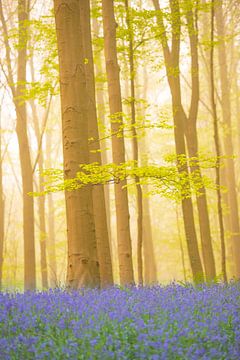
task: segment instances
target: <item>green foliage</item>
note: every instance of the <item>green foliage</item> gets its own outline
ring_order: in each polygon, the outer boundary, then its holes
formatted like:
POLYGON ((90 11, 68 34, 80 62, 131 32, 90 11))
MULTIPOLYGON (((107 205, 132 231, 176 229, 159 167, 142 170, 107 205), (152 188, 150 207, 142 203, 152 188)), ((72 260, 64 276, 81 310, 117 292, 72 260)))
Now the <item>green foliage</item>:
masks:
MULTIPOLYGON (((200 176, 198 167, 189 174, 186 170, 189 165, 194 166, 198 165, 199 167, 208 168, 214 167, 216 163, 216 159, 212 157, 207 158, 202 155, 199 157, 189 159, 185 156, 178 156, 171 154, 165 157, 164 165, 155 164, 151 164, 143 166, 139 166, 135 161, 130 161, 120 164, 111 163, 102 165, 96 162, 89 164, 80 164, 75 178, 65 179, 63 170, 57 169, 47 169, 42 174, 46 180, 44 183, 44 191, 41 193, 32 193, 31 195, 39 196, 50 192, 65 191, 74 191, 89 185, 96 185, 113 183, 118 184, 125 180, 136 179, 138 177, 140 185, 150 185, 149 195, 160 195, 175 201, 179 201, 184 198, 187 198, 193 195, 201 196, 202 187, 215 190, 216 186, 212 180, 206 176, 200 176)), ((130 181, 125 187, 132 186, 130 181)))

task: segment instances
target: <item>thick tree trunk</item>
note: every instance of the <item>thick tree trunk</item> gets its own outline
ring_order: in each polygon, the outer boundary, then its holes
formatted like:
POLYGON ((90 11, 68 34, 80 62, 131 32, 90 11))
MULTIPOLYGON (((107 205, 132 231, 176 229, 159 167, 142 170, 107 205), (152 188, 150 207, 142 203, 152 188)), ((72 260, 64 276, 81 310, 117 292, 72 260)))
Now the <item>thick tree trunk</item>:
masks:
POLYGON ((227 177, 228 193, 230 209, 231 233, 234 259, 235 261, 235 276, 240 279, 240 230, 238 208, 238 201, 236 187, 235 173, 234 160, 231 158, 234 153, 232 137, 231 105, 230 96, 230 85, 228 73, 228 68, 226 52, 226 47, 224 38, 225 34, 225 26, 223 16, 222 1, 218 1, 215 6, 216 24, 217 31, 220 42, 218 48, 220 72, 221 96, 222 116, 225 127, 224 138, 224 154, 228 156, 226 163, 227 177))
MULTIPOLYGON (((87 108, 86 103, 87 96, 83 54, 83 47, 81 41, 82 37, 80 25, 80 0, 54 0, 54 5, 60 72, 60 86, 62 117, 62 126, 64 169, 65 179, 70 179, 75 177, 79 168, 79 164, 84 164, 89 163, 88 140, 87 108)), ((77 288, 85 286, 99 286, 100 280, 94 222, 92 196, 92 186, 88 185, 83 188, 65 192, 68 239, 68 256, 67 283, 70 288, 77 288)))
MULTIPOLYGON (((101 156, 99 151, 100 147, 97 118, 95 92, 95 81, 93 59, 91 34, 90 11, 90 5, 89 0, 81 0, 80 5, 81 21, 82 33, 83 37, 84 57, 86 59, 85 69, 88 98, 88 133, 90 140, 91 138, 89 147, 90 151, 89 157, 90 163, 95 162, 101 164, 101 156)), ((103 185, 98 185, 93 187, 93 205, 95 225, 97 245, 98 255, 100 267, 100 272, 101 286, 108 286, 113 284, 113 279, 112 266, 109 241, 106 210, 103 185)))
MULTIPOLYGON (((112 152, 113 162, 119 165, 120 164, 125 163, 125 154, 123 134, 121 127, 123 122, 122 115, 122 107, 120 83, 119 72, 119 67, 117 59, 116 38, 116 24, 114 16, 113 0, 102 0, 103 23, 104 31, 104 46, 106 66, 108 84, 109 102, 111 118, 112 142, 112 152)), ((118 250, 120 277, 120 281, 122 285, 133 283, 134 281, 132 257, 132 246, 131 242, 129 218, 128 196, 126 186, 126 180, 124 180, 115 185, 115 194, 117 221, 117 230, 118 250)))

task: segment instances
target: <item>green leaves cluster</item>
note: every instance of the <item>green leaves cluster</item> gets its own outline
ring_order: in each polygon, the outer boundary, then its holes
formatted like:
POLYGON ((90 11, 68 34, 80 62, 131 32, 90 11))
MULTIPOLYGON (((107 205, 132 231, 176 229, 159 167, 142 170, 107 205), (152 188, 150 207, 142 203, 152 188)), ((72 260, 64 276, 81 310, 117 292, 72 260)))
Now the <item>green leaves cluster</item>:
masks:
POLYGON ((59 169, 49 169, 44 171, 42 175, 46 179, 44 183, 44 192, 31 194, 37 196, 46 194, 50 192, 64 191, 75 191, 90 185, 97 186, 101 184, 104 185, 113 183, 116 184, 121 184, 123 180, 129 180, 127 185, 123 184, 124 187, 132 186, 131 179, 138 179, 138 185, 150 185, 149 195, 153 195, 157 194, 176 201, 195 195, 201 196, 203 186, 209 189, 216 189, 216 186, 212 179, 206 176, 200 176, 199 167, 207 168, 215 167, 216 163, 216 157, 211 157, 207 158, 202 155, 198 157, 189 159, 184 156, 166 155, 164 165, 155 164, 151 164, 143 166, 139 166, 135 161, 130 161, 120 164, 109 163, 103 166, 96 162, 89 164, 79 164, 79 170, 74 178, 68 178, 64 176, 64 171, 59 169), (187 171, 189 164, 193 167, 191 172, 187 171))

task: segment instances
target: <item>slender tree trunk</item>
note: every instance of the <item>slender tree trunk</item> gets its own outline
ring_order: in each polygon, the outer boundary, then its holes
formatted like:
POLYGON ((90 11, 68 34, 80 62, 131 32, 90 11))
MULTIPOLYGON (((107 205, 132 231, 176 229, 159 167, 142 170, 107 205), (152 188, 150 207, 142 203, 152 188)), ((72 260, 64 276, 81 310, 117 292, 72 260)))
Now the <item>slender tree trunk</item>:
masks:
POLYGON ((178 236, 180 248, 182 264, 184 279, 185 283, 187 281, 186 270, 185 260, 184 256, 184 252, 182 239, 181 232, 180 222, 178 210, 178 205, 176 205, 176 212, 177 224, 178 236))
MULTIPOLYGON (((157 278, 157 273, 156 258, 154 250, 153 237, 151 219, 149 197, 143 197, 143 253, 144 283, 147 284, 152 284, 157 283, 158 279, 157 278)), ((148 164, 148 149, 146 139, 146 135, 138 141, 139 151, 143 156, 141 162, 143 166, 148 164)), ((143 79, 143 92, 142 97, 145 101, 147 99, 148 85, 148 80, 146 68, 144 68, 143 79)), ((143 122, 143 126, 145 122, 145 109, 143 109, 142 112, 143 122)), ((143 191, 148 192, 148 186, 143 184, 143 191)))
MULTIPOLYGON (((45 196, 38 196, 39 222, 39 232, 40 254, 41 273, 42 281, 42 288, 47 290, 48 286, 48 278, 47 265, 46 242, 46 238, 47 236, 46 231, 45 208, 45 196)), ((31 105, 33 116, 33 122, 37 140, 39 145, 41 136, 39 126, 39 121, 36 108, 34 101, 32 100, 31 105)), ((43 170, 43 159, 42 146, 40 146, 38 160, 38 168, 39 172, 38 177, 39 186, 39 190, 41 193, 44 189, 42 184, 43 182, 42 174, 43 170)))
MULTIPOLYGON (((128 29, 129 41, 129 59, 130 81, 131 115, 132 137, 133 159, 138 167, 139 163, 139 158, 138 143, 136 127, 136 121, 135 90, 135 69, 134 60, 133 37, 133 31, 131 23, 131 19, 128 0, 125 0, 126 16, 126 20, 128 29)), ((140 183, 139 185, 140 180, 137 175, 134 179, 136 186, 137 194, 136 198, 137 212, 137 254, 138 276, 138 282, 141 286, 143 283, 143 202, 142 189, 140 183)))
POLYGON ((224 141, 224 152, 228 157, 226 161, 227 177, 228 193, 230 209, 231 233, 233 248, 233 252, 235 263, 235 274, 237 278, 240 278, 240 230, 238 208, 238 201, 236 187, 234 162, 232 157, 234 153, 232 137, 231 103, 230 98, 230 85, 228 73, 228 68, 226 52, 226 46, 224 38, 225 34, 225 26, 223 16, 222 1, 218 1, 215 5, 216 28, 220 42, 218 49, 220 72, 221 96, 221 101, 223 121, 225 126, 225 130, 223 139, 224 141))
MULTIPOLYGON (((53 196, 50 192, 47 197, 48 201, 48 215, 47 219, 48 227, 47 250, 48 254, 49 275, 49 279, 50 287, 53 288, 58 284, 57 270, 56 249, 56 245, 55 222, 55 212, 54 205, 53 196)), ((48 158, 45 162, 47 167, 50 168, 52 167, 51 155, 52 153, 52 130, 49 129, 46 133, 46 153, 48 154, 48 158)))
POLYGON ((26 77, 27 55, 27 26, 26 22, 28 18, 27 0, 18 0, 19 41, 18 54, 17 78, 16 97, 15 102, 17 118, 16 130, 18 139, 22 178, 23 196, 23 214, 24 246, 24 278, 25 290, 34 290, 36 287, 35 253, 34 226, 34 202, 33 197, 28 195, 29 192, 33 192, 33 177, 27 129, 27 116, 26 103, 21 99, 26 89, 26 77))
MULTIPOLYGON (((163 50, 168 81, 172 98, 172 108, 174 123, 174 132, 176 153, 178 157, 183 155, 186 156, 186 152, 184 135, 185 131, 184 127, 186 116, 183 110, 181 98, 181 92, 179 70, 180 38, 181 24, 179 4, 179 0, 170 0, 172 31, 172 46, 170 51, 168 43, 166 32, 163 20, 163 15, 158 0, 153 0, 153 3, 157 12, 157 18, 159 26, 162 31, 161 39, 163 50)), ((193 206, 191 197, 182 199, 182 207, 185 232, 187 243, 189 257, 193 278, 195 282, 203 281, 204 277, 203 270, 199 253, 197 238, 194 220, 193 206)), ((188 180, 188 168, 187 164, 181 165, 178 159, 178 170, 180 175, 184 174, 186 178, 186 190, 190 191, 190 184, 188 180)))
MULTIPOLYGON (((103 23, 104 31, 104 46, 106 66, 108 84, 109 102, 111 118, 112 142, 112 152, 113 162, 119 165, 120 164, 125 162, 125 154, 123 134, 121 127, 123 123, 122 114, 122 107, 120 83, 119 72, 119 67, 117 59, 116 38, 116 24, 114 16, 113 0, 102 0, 103 23)), ((117 228, 118 250, 120 277, 120 281, 122 285, 133 283, 134 281, 132 257, 132 249, 130 231, 129 217, 128 196, 126 186, 126 180, 122 180, 119 184, 115 184, 115 194, 117 221, 117 228)))
MULTIPOLYGON (((187 25, 190 42, 191 56, 191 68, 192 88, 190 109, 188 118, 186 118, 186 136, 188 152, 191 158, 197 158, 198 156, 197 120, 199 101, 199 76, 198 53, 198 40, 197 13, 194 19, 192 4, 187 13, 187 25)), ((216 276, 215 262, 213 252, 210 224, 207 202, 206 190, 204 186, 200 167, 197 160, 190 168, 192 173, 196 173, 202 186, 199 190, 200 195, 197 198, 197 204, 201 238, 203 258, 204 267, 207 280, 213 280, 216 276)), ((189 5, 189 0, 186 1, 189 5)))
MULTIPOLYGON (((103 71, 103 60, 100 53, 96 53, 94 62, 96 79, 95 78, 96 90, 96 97, 97 109, 98 121, 100 125, 100 130, 101 126, 105 130, 107 125, 106 117, 105 114, 107 110, 105 104, 104 94, 105 92, 104 88, 103 71)), ((104 188, 105 200, 107 216, 108 229, 108 233, 110 241, 110 250, 113 242, 111 227, 111 220, 110 197, 110 185, 105 185, 104 188)), ((101 139, 101 154, 102 164, 106 164, 112 160, 108 159, 107 152, 106 150, 108 146, 106 139, 101 139)), ((93 30, 96 37, 98 37, 100 32, 100 25, 97 19, 93 18, 93 30)), ((102 131, 104 135, 102 137, 101 130, 99 135, 99 136, 104 138, 105 134, 105 131, 102 131)), ((112 255, 112 249, 111 252, 112 255)))
MULTIPOLYGON (((64 169, 65 179, 70 179, 75 177, 80 165, 89 163, 88 139, 87 109, 86 102, 87 96, 83 54, 82 37, 80 23, 80 0, 54 0, 54 7, 56 26, 60 74, 60 86, 62 117, 62 126, 64 169)), ((100 280, 94 222, 92 196, 92 186, 88 185, 77 190, 66 191, 65 195, 66 203, 67 227, 68 237, 68 256, 67 283, 70 288, 77 288, 85 286, 99 286, 100 280)))
POLYGON ((4 256, 3 258, 4 240, 4 202, 3 183, 3 173, 2 168, 3 164, 2 147, 2 136, 1 129, 2 131, 1 124, 1 107, 0 110, 0 292, 2 288, 2 283, 3 279, 2 277, 3 273, 2 272, 3 268, 3 264, 4 256))
MULTIPOLYGON (((90 153, 89 155, 90 163, 95 162, 101 164, 101 156, 99 151, 100 147, 97 118, 95 92, 95 81, 93 59, 91 34, 90 11, 90 5, 89 0, 81 0, 80 5, 81 21, 82 33, 83 37, 84 57, 86 59, 85 69, 88 98, 88 132, 90 140, 90 153)), ((101 287, 108 286, 113 284, 113 279, 112 266, 109 241, 106 210, 103 185, 93 186, 93 205, 95 225, 97 245, 100 268, 101 287)))
POLYGON ((16 112, 17 119, 16 130, 18 140, 20 160, 22 178, 23 198, 23 226, 24 248, 24 286, 25 290, 34 290, 36 286, 35 246, 34 231, 34 202, 33 198, 27 194, 33 192, 33 178, 31 161, 27 129, 27 116, 26 103, 22 98, 22 97, 26 90, 26 75, 27 55, 28 25, 26 24, 29 15, 29 11, 26 0, 18 0, 18 52, 17 75, 17 87, 14 86, 14 82, 11 59, 10 52, 10 47, 7 26, 3 12, 2 3, 0 0, 0 15, 4 36, 4 42, 6 54, 7 66, 7 78, 9 87, 10 87, 16 112))
POLYGON ((215 5, 215 1, 213 0, 211 2, 212 6, 211 11, 211 39, 210 62, 210 70, 211 92, 211 99, 213 116, 214 128, 214 137, 216 153, 217 158, 216 167, 216 180, 217 190, 218 210, 218 214, 220 230, 221 248, 222 254, 221 252, 222 257, 221 259, 222 273, 224 281, 227 282, 226 263, 225 244, 224 231, 224 227, 222 209, 222 205, 220 185, 220 148, 219 137, 218 122, 216 106, 215 98, 214 79, 214 23, 215 11, 214 13, 215 5))

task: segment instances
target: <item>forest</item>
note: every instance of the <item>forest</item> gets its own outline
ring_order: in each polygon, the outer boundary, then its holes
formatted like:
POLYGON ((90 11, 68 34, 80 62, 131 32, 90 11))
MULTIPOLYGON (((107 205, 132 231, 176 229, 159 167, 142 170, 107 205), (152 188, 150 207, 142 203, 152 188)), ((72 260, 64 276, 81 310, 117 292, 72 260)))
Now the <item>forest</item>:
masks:
POLYGON ((239 160, 240 152, 240 2, 236 0, 0 0, 0 314, 0 358, 5 359, 207 359, 240 359, 240 271, 239 160))

